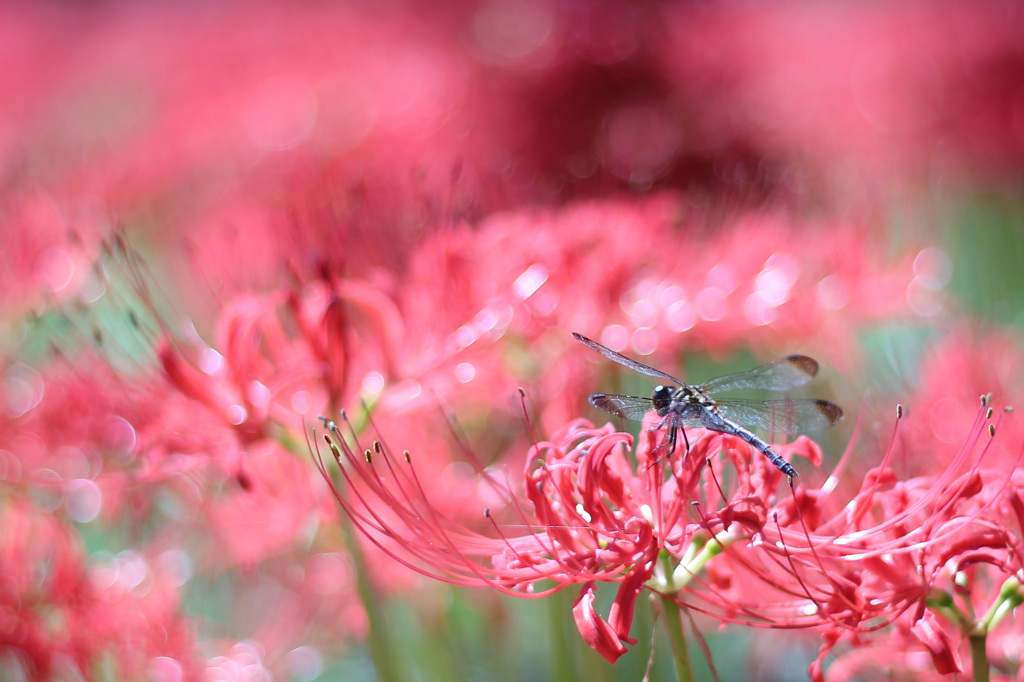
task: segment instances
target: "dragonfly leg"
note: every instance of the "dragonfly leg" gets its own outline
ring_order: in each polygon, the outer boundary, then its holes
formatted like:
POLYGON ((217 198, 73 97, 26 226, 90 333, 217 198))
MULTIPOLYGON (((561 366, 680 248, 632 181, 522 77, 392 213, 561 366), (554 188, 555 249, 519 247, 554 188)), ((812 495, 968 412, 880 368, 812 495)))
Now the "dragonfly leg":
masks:
MULTIPOLYGON (((667 444, 668 450, 659 460, 665 457, 671 457, 675 452, 678 440, 678 436, 681 432, 685 446, 685 454, 688 454, 690 449, 685 429, 683 427, 672 425, 669 430, 668 440, 667 444)), ((652 430, 657 430, 665 427, 670 420, 667 418, 652 428, 652 430)), ((663 448, 667 445, 664 443, 655 449, 663 448)))
MULTIPOLYGON (((655 448, 655 452, 667 446, 668 450, 665 454, 659 457, 658 461, 665 457, 670 457, 675 451, 677 440, 677 427, 673 426, 669 428, 668 443, 663 443, 655 448)), ((669 422, 671 418, 666 418, 649 429, 652 431, 656 431, 665 427, 669 422)))

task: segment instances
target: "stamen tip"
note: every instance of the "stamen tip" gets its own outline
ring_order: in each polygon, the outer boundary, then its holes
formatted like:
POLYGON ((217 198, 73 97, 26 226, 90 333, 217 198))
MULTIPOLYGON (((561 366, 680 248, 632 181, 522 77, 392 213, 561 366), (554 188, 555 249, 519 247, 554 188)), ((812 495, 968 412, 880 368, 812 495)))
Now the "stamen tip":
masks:
POLYGON ((902 404, 897 404, 896 409, 896 415, 897 419, 901 419, 903 416, 903 408, 902 404))
POLYGON ((366 449, 365 451, 364 449, 364 458, 367 463, 372 463, 373 459, 372 453, 370 449, 366 449))

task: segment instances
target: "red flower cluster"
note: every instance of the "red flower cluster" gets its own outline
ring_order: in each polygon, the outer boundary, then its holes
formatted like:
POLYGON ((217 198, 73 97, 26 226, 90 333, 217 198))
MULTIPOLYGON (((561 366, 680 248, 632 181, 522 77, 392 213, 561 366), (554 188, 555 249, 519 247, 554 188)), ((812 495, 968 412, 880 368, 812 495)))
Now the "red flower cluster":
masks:
MULTIPOLYGON (((578 586, 574 615, 583 640, 612 662, 636 639, 633 615, 645 591, 702 622, 803 629, 825 643, 811 674, 850 677, 887 650, 892 671, 1018 670, 1022 656, 1013 639, 1020 575, 1019 425, 1004 416, 993 438, 986 409, 971 423, 977 392, 1017 400, 1022 363, 1016 334, 982 332, 949 291, 964 280, 960 251, 926 228, 972 181, 1001 193, 1023 170, 1024 14, 1009 0, 833 6, 625 2, 621 0, 288 5, 259 0, 197 8, 170 4, 5 2, 0 8, 0 238, 0 677, 20 679, 316 679, 331 655, 368 638, 382 680, 389 680, 377 596, 431 597, 419 575, 531 597, 578 586), (638 438, 581 420, 588 392, 615 389, 616 375, 572 344, 570 329, 688 377, 700 364, 807 351, 846 379, 829 390, 859 422, 856 442, 824 483, 812 470, 788 491, 777 469, 733 436, 694 430, 687 455, 664 456, 664 432, 645 429, 638 438), (305 438, 317 415, 346 411, 350 423, 329 429, 334 500, 308 462, 305 438), (891 443, 871 393, 910 408, 891 443), (853 455, 888 448, 867 474, 853 455), (524 429, 515 390, 522 385, 532 422, 524 429), (616 592, 610 612, 600 608, 602 582, 616 592), (352 522, 368 539, 341 538, 352 522), (408 462, 389 443, 409 445, 408 462)), ((822 465, 819 446, 803 437, 778 451, 822 465)))
MULTIPOLYGON (((894 472, 899 430, 882 460, 865 474, 854 496, 837 500, 836 481, 845 475, 850 452, 821 487, 796 486, 790 495, 778 496, 781 472, 737 437, 695 429, 689 436, 691 447, 686 457, 665 457, 665 432, 647 425, 634 451, 632 436, 577 420, 529 451, 521 496, 514 493, 508 477, 482 469, 479 484, 509 500, 505 511, 486 511, 490 530, 475 530, 440 510, 408 451, 398 458, 379 437, 363 452, 357 438, 330 422, 327 442, 346 482, 336 485, 321 458, 320 469, 347 514, 367 538, 399 562, 433 578, 458 584, 487 586, 509 594, 536 597, 577 584, 582 587, 573 612, 583 640, 611 662, 626 652, 637 598, 645 589, 724 622, 818 631, 825 641, 811 676, 821 680, 825 656, 843 641, 854 649, 834 663, 830 679, 844 677, 886 650, 888 667, 910 671, 920 664, 916 652, 929 654, 939 674, 963 670, 959 652, 963 638, 981 638, 984 665, 984 639, 1022 598, 1020 580, 1024 573, 1024 500, 1017 472, 987 467, 997 425, 985 400, 967 439, 938 475, 901 480, 894 472), (594 610, 596 583, 619 585, 607 620, 594 610)), ((804 438, 779 450, 821 464, 821 451, 804 438)))

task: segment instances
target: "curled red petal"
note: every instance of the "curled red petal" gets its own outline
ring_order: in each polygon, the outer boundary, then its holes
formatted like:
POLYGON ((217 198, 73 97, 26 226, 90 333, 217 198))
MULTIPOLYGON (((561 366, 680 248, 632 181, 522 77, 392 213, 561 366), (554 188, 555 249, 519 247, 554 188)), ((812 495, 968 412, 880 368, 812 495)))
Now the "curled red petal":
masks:
POLYGON ((620 585, 615 599, 609 613, 609 623, 617 634, 618 638, 634 645, 638 640, 628 637, 633 618, 636 600, 646 582, 652 577, 654 565, 653 561, 645 561, 632 569, 620 585))
POLYGON ((831 653, 835 645, 840 640, 842 632, 836 628, 828 628, 822 634, 822 643, 820 647, 818 656, 815 661, 811 663, 808 669, 808 673, 809 679, 813 682, 825 682, 824 670, 823 667, 826 656, 831 653))
POLYGON ((958 653, 947 635, 936 622, 934 615, 928 613, 911 627, 911 631, 929 652, 937 672, 941 675, 964 672, 958 653))
POLYGON ((578 630, 586 643, 593 649, 611 663, 615 662, 627 649, 620 640, 614 629, 598 615, 593 605, 595 597, 594 588, 594 582, 590 581, 584 585, 573 607, 574 616, 578 630))

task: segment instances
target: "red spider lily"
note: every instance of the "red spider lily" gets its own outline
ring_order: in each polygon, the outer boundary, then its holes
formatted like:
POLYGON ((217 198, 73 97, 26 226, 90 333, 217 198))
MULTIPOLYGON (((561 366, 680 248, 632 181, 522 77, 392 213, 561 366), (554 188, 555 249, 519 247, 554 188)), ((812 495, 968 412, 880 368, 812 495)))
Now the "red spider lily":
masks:
MULTIPOLYGON (((626 651, 636 598, 645 586, 659 585, 665 590, 690 578, 665 573, 659 554, 703 563, 709 555, 696 556, 697 539, 707 543, 711 529, 742 527, 754 536, 763 526, 782 476, 764 457, 750 458, 749 446, 733 436, 697 430, 690 436, 691 449, 687 457, 664 457, 666 443, 663 431, 644 430, 634 465, 628 460, 633 438, 608 426, 598 429, 579 419, 556 433, 550 442, 536 444, 528 456, 523 500, 513 495, 508 481, 483 470, 483 485, 511 503, 503 519, 529 530, 515 536, 489 512, 491 531, 485 534, 441 513, 424 487, 408 452, 400 459, 379 439, 365 449, 330 421, 327 441, 344 478, 344 485, 335 485, 320 456, 316 460, 345 512, 371 542, 399 562, 432 578, 456 584, 489 586, 510 595, 538 597, 574 584, 584 585, 574 610, 583 639, 611 662, 626 651), (619 583, 618 595, 607 622, 593 611, 593 589, 596 582, 619 583), (727 496, 703 463, 722 456, 737 466, 737 483, 727 496), (694 519, 691 502, 700 501, 703 513, 694 519)), ((816 447, 805 440, 787 450, 821 459, 816 447)))
MULTIPOLYGON (((632 437, 607 427, 597 429, 576 420, 530 451, 521 501, 494 472, 481 472, 483 484, 512 502, 505 519, 529 529, 515 536, 490 512, 491 532, 478 532, 440 512, 424 488, 408 453, 400 461, 380 439, 364 450, 333 424, 327 440, 346 483, 332 488, 342 508, 372 542, 401 563, 435 579, 458 584, 488 586, 510 594, 537 597, 576 583, 583 586, 573 611, 585 642, 612 662, 625 653, 636 599, 645 587, 720 621, 761 627, 811 629, 823 633, 825 644, 810 673, 820 679, 825 656, 842 640, 857 646, 887 646, 885 636, 902 638, 904 647, 930 656, 937 671, 961 670, 959 644, 950 627, 972 637, 983 636, 1006 614, 1007 585, 1024 577, 1024 503, 1005 471, 982 468, 997 429, 987 402, 980 410, 968 439, 940 474, 900 481, 891 468, 893 449, 863 477, 859 491, 845 505, 834 499, 837 479, 845 474, 846 458, 821 488, 795 487, 791 496, 777 497, 781 473, 734 436, 694 430, 688 455, 664 458, 665 433, 646 428, 630 462, 632 437), (607 620, 594 610, 594 589, 597 582, 618 583, 618 592, 607 620), (994 605, 985 619, 975 617, 976 606, 987 600, 994 605)), ((820 450, 806 438, 780 450, 820 462, 820 450)), ((322 474, 330 483, 331 475, 318 457, 322 474)))
MULTIPOLYGON (((71 307, 117 291, 93 264, 100 232, 115 220, 176 279, 167 296, 197 319, 161 342, 158 365, 111 377, 92 354, 74 355, 73 365, 4 366, 0 399, 1 608, 0 669, 14 656, 22 677, 89 677, 113 658, 122 665, 105 677, 194 679, 189 625, 156 559, 96 554, 88 564, 79 540, 117 543, 122 527, 177 543, 176 551, 232 586, 251 580, 233 624, 258 642, 213 644, 207 677, 282 675, 275 665, 306 636, 336 643, 363 634, 374 618, 357 597, 355 555, 319 553, 333 515, 294 452, 302 414, 368 401, 375 419, 353 418, 355 434, 402 432, 416 447, 408 464, 379 439, 366 463, 352 435, 329 434, 348 480, 336 487, 350 515, 387 551, 444 579, 524 595, 580 584, 574 612, 582 638, 612 661, 630 646, 634 607, 646 588, 724 622, 825 631, 837 672, 861 650, 914 649, 893 667, 971 668, 962 638, 987 637, 990 661, 1012 670, 1020 495, 997 474, 1015 458, 1004 423, 977 470, 945 476, 929 468, 970 406, 927 376, 914 409, 932 417, 926 427, 901 426, 906 468, 889 462, 846 496, 854 472, 815 489, 813 471, 790 496, 769 464, 737 439, 694 431, 692 452, 665 458, 661 432, 639 439, 572 421, 594 378, 589 357, 572 351, 565 329, 584 329, 614 348, 678 360, 682 353, 824 347, 853 365, 864 326, 895 318, 945 322, 948 258, 912 237, 893 248, 886 232, 856 220, 798 219, 781 210, 734 210, 736 206, 795 205, 794 215, 823 215, 815 200, 805 201, 809 167, 834 180, 863 165, 888 178, 994 159, 1012 170, 1021 164, 1019 12, 985 0, 973 14, 950 5, 844 9, 799 17, 789 8, 675 8, 659 2, 536 0, 511 13, 498 2, 279 5, 259 0, 194 9, 151 3, 0 3, 0 170, 4 170, 0 214, 3 353, 36 352, 40 339, 13 315, 51 303, 71 307), (427 415, 439 401, 473 421, 495 457, 527 450, 501 400, 523 381, 535 392, 547 440, 513 473, 453 461, 427 415), (609 613, 594 606, 601 582, 619 589, 609 613), (502 513, 466 520, 488 505, 502 513), (22 505, 30 494, 49 515, 22 505), (186 243, 189 268, 173 251, 186 243)), ((961 363, 927 371, 994 379, 1013 385, 1012 365, 961 363)), ((402 566, 372 554, 370 577, 407 585, 402 566)), ((821 460, 814 444, 802 440, 781 452, 821 460)))
MULTIPOLYGON (((1018 584, 1024 569, 1024 541, 1022 531, 1017 475, 1002 468, 987 468, 996 427, 990 420, 994 413, 984 399, 966 441, 938 474, 900 480, 892 468, 893 449, 864 476, 859 492, 830 517, 826 512, 834 489, 831 483, 817 490, 795 489, 793 497, 773 511, 774 521, 764 528, 766 555, 775 561, 747 574, 773 574, 786 589, 773 604, 771 593, 760 593, 762 613, 771 614, 770 622, 783 627, 814 627, 825 635, 819 658, 811 667, 812 678, 821 679, 824 656, 843 639, 856 648, 887 652, 887 666, 920 669, 919 653, 927 653, 939 674, 962 670, 959 649, 964 639, 981 637, 980 653, 972 648, 975 666, 988 665, 983 639, 1005 613, 1007 583, 1018 584), (989 615, 977 616, 990 604, 989 615)), ((720 591, 699 595, 722 608, 730 603, 720 591)), ((840 680, 847 665, 840 662, 836 673, 840 680)), ((842 475, 842 463, 830 481, 842 475)), ((851 662, 862 659, 854 652, 851 662)), ((726 562, 734 559, 726 552, 726 562)))

